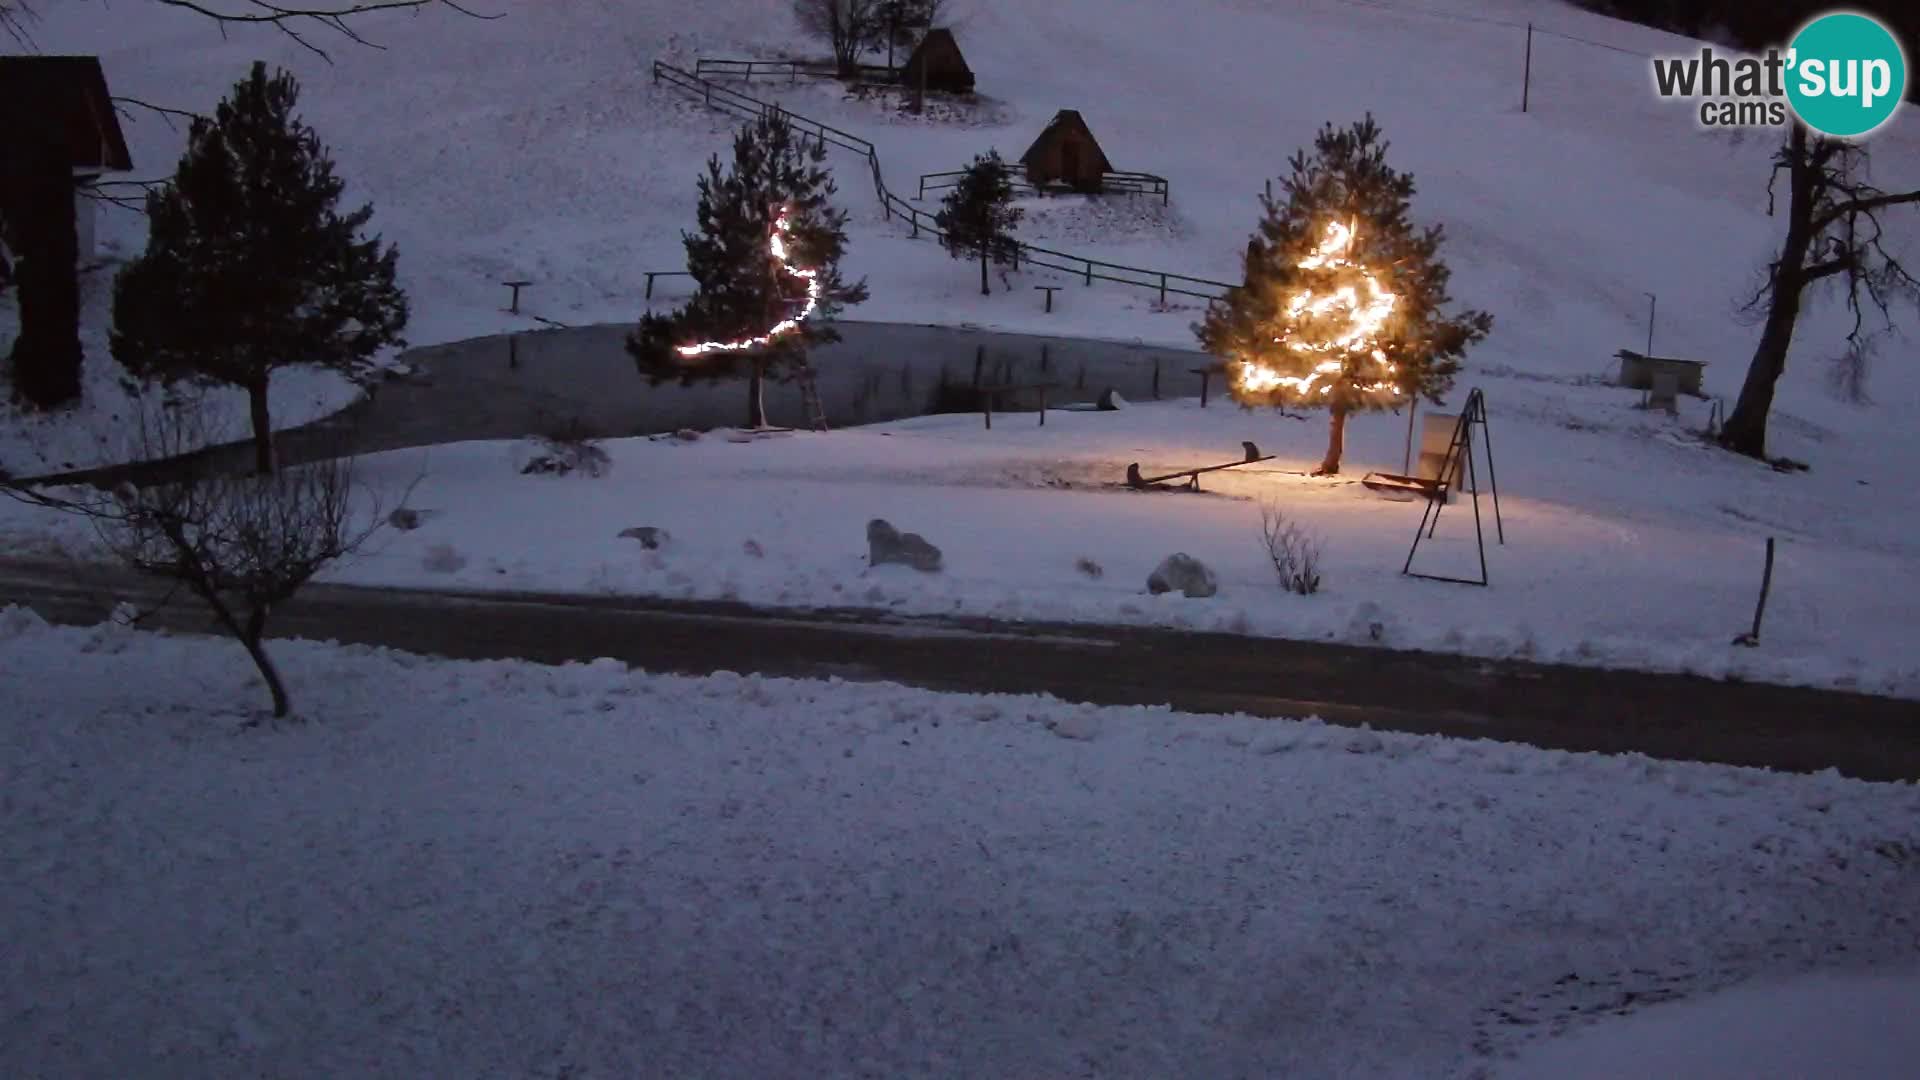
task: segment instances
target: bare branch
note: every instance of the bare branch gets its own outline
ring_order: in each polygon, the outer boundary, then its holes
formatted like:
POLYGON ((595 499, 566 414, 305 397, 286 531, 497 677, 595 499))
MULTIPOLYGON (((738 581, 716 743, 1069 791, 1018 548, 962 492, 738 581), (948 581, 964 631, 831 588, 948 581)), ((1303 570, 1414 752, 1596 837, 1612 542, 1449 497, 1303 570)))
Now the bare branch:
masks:
POLYGON ((1907 204, 1920 204, 1920 190, 1894 194, 1879 194, 1868 197, 1855 197, 1835 204, 1826 212, 1816 217, 1814 223, 1816 229, 1825 229, 1845 218, 1853 215, 1869 213, 1883 208, 1907 204))
POLYGON ((482 14, 455 0, 360 0, 356 2, 293 5, 256 0, 155 0, 160 4, 187 10, 216 21, 224 32, 228 25, 266 25, 278 29, 299 45, 330 62, 329 54, 301 33, 303 24, 317 24, 343 36, 353 43, 373 48, 382 48, 357 32, 347 21, 356 17, 386 12, 444 6, 464 16, 488 20, 502 18, 502 14, 482 14))
MULTIPOLYGON (((0 494, 29 504, 80 515, 92 524, 104 547, 128 568, 171 582, 200 598, 222 628, 244 646, 272 693, 275 716, 285 716, 290 706, 284 686, 263 644, 268 618, 328 564, 358 551, 390 520, 380 497, 357 488, 351 459, 342 458, 260 474, 221 471, 213 459, 190 460, 168 476, 142 486, 126 483, 110 487, 53 491, 0 477, 0 494)), ((210 441, 212 418, 200 402, 188 401, 136 412, 133 423, 146 460, 173 459, 210 441)))
POLYGON ((202 115, 186 110, 154 104, 140 99, 119 95, 115 95, 110 99, 117 113, 131 121, 136 117, 131 108, 138 108, 148 110, 159 115, 168 125, 170 129, 178 130, 172 119, 176 117, 190 121, 207 119, 202 115))

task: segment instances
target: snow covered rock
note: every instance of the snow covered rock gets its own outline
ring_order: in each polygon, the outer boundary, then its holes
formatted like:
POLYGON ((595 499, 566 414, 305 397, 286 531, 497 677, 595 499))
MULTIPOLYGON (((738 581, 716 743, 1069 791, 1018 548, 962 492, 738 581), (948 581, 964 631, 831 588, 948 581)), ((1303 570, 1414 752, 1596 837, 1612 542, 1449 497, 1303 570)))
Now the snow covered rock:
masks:
POLYGON ((1156 595, 1177 590, 1189 598, 1213 597, 1218 591, 1216 575, 1200 561, 1185 553, 1176 553, 1167 557, 1150 575, 1147 583, 1149 591, 1156 595))
POLYGON ((454 573, 464 568, 468 562, 467 557, 448 544, 435 544, 427 551, 423 559, 423 566, 427 571, 437 573, 454 573))
POLYGON ((941 550, 916 533, 901 533, 886 520, 877 518, 870 521, 867 528, 870 567, 893 563, 911 566, 924 572, 938 572, 942 566, 941 550))
POLYGON ((1114 389, 1110 387, 1102 391, 1097 401, 1097 410, 1102 411, 1116 411, 1126 408, 1129 403, 1114 389))
POLYGON ((742 549, 747 556, 754 558, 763 558, 765 554, 763 547, 755 540, 749 539, 743 542, 742 549))
POLYGON ((618 534, 620 538, 638 539, 645 550, 659 550, 669 542, 671 536, 666 530, 656 527, 646 526, 625 529, 618 534))

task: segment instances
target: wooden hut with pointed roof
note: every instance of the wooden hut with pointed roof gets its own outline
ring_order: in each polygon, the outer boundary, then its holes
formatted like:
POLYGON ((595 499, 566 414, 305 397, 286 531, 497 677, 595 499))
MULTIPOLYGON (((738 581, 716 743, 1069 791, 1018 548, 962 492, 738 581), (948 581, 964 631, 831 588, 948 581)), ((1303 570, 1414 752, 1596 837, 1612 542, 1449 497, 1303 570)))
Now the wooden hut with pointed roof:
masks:
POLYGON ((943 28, 929 30, 901 69, 901 83, 910 88, 923 87, 930 91, 968 95, 974 91, 975 76, 968 65, 951 30, 943 28))
POLYGON ((90 255, 93 247, 93 202, 85 191, 105 173, 131 171, 133 163, 97 56, 0 56, 0 158, 42 151, 61 156, 73 174, 76 190, 76 222, 82 259, 90 255), (27 140, 32 140, 36 147, 30 152, 27 140))
POLYGON ((1076 191, 1092 193, 1102 190, 1104 174, 1115 171, 1079 111, 1061 109, 1021 158, 1028 179, 1035 187, 1043 190, 1055 186, 1064 186, 1076 191))

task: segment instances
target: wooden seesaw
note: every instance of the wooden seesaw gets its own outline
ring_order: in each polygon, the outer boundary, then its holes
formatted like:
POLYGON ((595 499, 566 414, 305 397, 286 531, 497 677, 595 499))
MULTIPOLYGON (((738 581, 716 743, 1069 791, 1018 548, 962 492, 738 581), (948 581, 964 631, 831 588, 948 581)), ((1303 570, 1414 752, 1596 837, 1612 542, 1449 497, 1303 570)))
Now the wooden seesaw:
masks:
POLYGON ((1150 478, 1143 477, 1138 462, 1128 465, 1126 482, 1129 487, 1142 490, 1159 487, 1168 487, 1166 481, 1185 478, 1185 482, 1177 486, 1179 490, 1199 491, 1199 474, 1234 468, 1249 464, 1272 459, 1275 455, 1261 455, 1256 444, 1250 441, 1243 441, 1244 455, 1242 460, 1174 472, 1150 478))

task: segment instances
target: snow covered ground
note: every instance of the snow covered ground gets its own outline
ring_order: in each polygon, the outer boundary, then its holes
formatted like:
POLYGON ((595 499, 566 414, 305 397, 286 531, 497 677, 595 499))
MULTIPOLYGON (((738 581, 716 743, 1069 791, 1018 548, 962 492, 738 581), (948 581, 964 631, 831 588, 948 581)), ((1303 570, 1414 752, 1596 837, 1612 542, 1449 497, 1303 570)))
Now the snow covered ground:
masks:
MULTIPOLYGON (((0 392, 0 470, 20 477, 56 473, 144 457, 132 424, 145 409, 139 386, 128 381, 124 369, 112 359, 107 343, 111 318, 112 280, 122 260, 110 252, 90 263, 80 276, 82 296, 83 396, 79 403, 51 414, 20 408, 0 392)), ((297 426, 338 411, 355 401, 362 391, 343 376, 318 368, 302 367, 277 371, 270 383, 269 410, 276 429, 297 426)), ((209 434, 216 442, 247 437, 251 430, 245 392, 231 388, 181 389, 205 402, 209 434)), ((20 317, 15 292, 0 293, 0 363, 12 341, 20 317)))
MULTIPOLYGON (((1773 449, 1813 463, 1813 473, 1783 476, 1690 445, 1681 428, 1705 425, 1699 402, 1677 424, 1630 409, 1632 394, 1593 385, 1619 347, 1644 345, 1647 292, 1659 295, 1656 351, 1705 359, 1707 391, 1731 399, 1756 332, 1730 312, 1779 238, 1764 197, 1770 140, 1701 132, 1684 109, 1655 100, 1642 53, 1685 50, 1684 40, 1539 0, 1476 4, 1105 0, 964 0, 956 29, 987 100, 973 113, 920 119, 824 85, 753 84, 791 108, 874 140, 894 187, 992 146, 1016 157, 1058 108, 1080 108, 1117 166, 1168 175, 1173 205, 1035 206, 1030 240, 1121 262, 1230 279, 1257 211, 1253 194, 1321 124, 1374 112, 1420 184, 1418 216, 1448 226, 1456 296, 1499 319, 1461 383, 1487 390, 1511 544, 1491 554, 1494 588, 1481 592, 1399 577, 1417 508, 1289 475, 1319 458, 1322 425, 1173 403, 1112 416, 1056 415, 1045 430, 944 418, 760 444, 620 444, 610 479, 553 483, 513 472, 514 446, 458 445, 369 463, 389 487, 422 476, 415 500, 438 516, 339 574, 355 580, 600 590, 1051 618, 1137 620, 1920 694, 1911 628, 1916 571, 1919 370, 1908 338, 1889 344, 1864 405, 1834 399, 1822 363, 1845 319, 1831 302, 1810 311, 1776 405, 1773 449), (1256 541, 1259 496, 1271 496, 1327 540, 1327 593, 1305 601, 1272 587, 1256 541), (1129 463, 1183 465, 1225 460, 1248 437, 1282 459, 1215 484, 1233 499, 1146 498, 1098 490, 1129 463), (950 569, 938 579, 863 572, 861 526, 879 515, 946 548, 950 569), (1184 549, 1220 570, 1224 594, 1208 603, 1145 598, 1141 582, 1156 561, 1184 549), (1749 621, 1765 536, 1783 543, 1762 649, 1728 646, 1749 621), (1527 20, 1616 48, 1537 37, 1531 112, 1519 113, 1515 82, 1527 20), (674 549, 646 555, 616 533, 649 523, 674 532, 674 549), (1108 570, 1097 582, 1072 571, 1083 554, 1108 570)), ((446 12, 372 16, 362 25, 381 50, 336 43, 330 65, 271 33, 221 36, 201 19, 158 5, 54 4, 35 31, 47 51, 99 52, 118 93, 204 109, 259 55, 300 71, 306 115, 334 148, 353 198, 375 201, 375 226, 400 246, 418 344, 535 325, 503 311, 502 278, 533 278, 525 309, 574 324, 634 317, 645 271, 680 266, 679 232, 692 221, 693 177, 736 122, 649 80, 651 61, 817 52, 793 34, 785 0, 693 5, 647 0, 498 1, 499 21, 464 20, 446 12)), ((969 268, 882 219, 856 158, 839 157, 844 202, 856 213, 850 268, 875 286, 858 317, 1024 329, 1190 346, 1194 304, 1158 305, 1147 291, 1069 283, 1050 316, 1028 286, 1055 278, 1029 273, 982 299, 969 268)), ((1920 171, 1920 130, 1910 112, 1874 138, 1876 177, 1892 188, 1920 171)), ((1399 420, 1356 420, 1348 469, 1401 468, 1399 420)), ((137 117, 130 132, 143 175, 166 171, 181 133, 137 117)), ((12 546, 43 548, 57 529, 0 506, 12 546)), ((1460 560, 1465 514, 1450 513, 1432 556, 1460 560)), ((111 212, 102 233, 136 251, 142 224, 111 212)), ((656 302, 672 302, 684 284, 662 279, 656 302)))
MULTIPOLYGON (((891 185, 911 193, 919 174, 956 168, 989 146, 1017 158, 1058 108, 1080 109, 1116 166, 1170 177, 1173 205, 1039 206, 1026 224, 1030 241, 1113 261, 1231 281, 1257 211, 1254 194, 1321 125, 1375 113, 1394 144, 1393 160, 1420 178, 1419 217, 1447 224, 1457 297, 1496 313, 1497 331, 1471 363, 1560 375, 1590 373, 1619 347, 1645 344, 1646 292, 1659 294, 1659 351, 1706 360, 1709 391, 1732 396, 1757 330, 1735 324, 1729 310, 1777 244, 1777 221, 1766 214, 1767 138, 1702 132, 1684 106, 1655 99, 1645 53, 1686 51, 1686 40, 1573 9, 1558 0, 1496 0, 1464 6, 1417 0, 1307 0, 1282 6, 1226 0, 1170 5, 1144 0, 963 0, 953 6, 957 36, 988 100, 971 113, 919 119, 828 86, 755 83, 748 89, 876 142, 891 185), (1607 49, 1542 34, 1534 42, 1531 112, 1517 109, 1525 22, 1610 45, 1607 49)), ((34 33, 45 51, 99 53, 116 93, 206 110, 257 56, 296 69, 304 84, 303 112, 333 148, 352 199, 375 202, 374 226, 401 248, 401 274, 415 301, 409 338, 420 345, 537 325, 505 312, 503 278, 532 278, 523 308, 571 324, 633 320, 642 306, 642 271, 680 267, 679 232, 693 221, 694 177, 737 122, 650 80, 653 60, 819 54, 794 31, 787 0, 692 5, 670 0, 494 1, 500 20, 465 20, 445 10, 372 16, 358 24, 380 50, 332 40, 330 64, 269 31, 222 34, 202 18, 158 4, 49 4, 34 33)), ((1119 286, 1071 287, 1048 316, 1030 285, 1058 279, 1052 271, 1014 276, 1012 290, 981 298, 968 267, 883 219, 858 158, 837 157, 843 201, 855 214, 849 269, 875 285, 861 319, 976 325, 1190 345, 1194 305, 1119 286)), ((1822 390, 1822 363, 1846 317, 1831 302, 1809 315, 1781 408, 1905 459, 1914 452, 1907 417, 1920 396, 1909 343, 1896 342, 1882 364, 1871 409, 1836 404, 1822 390)), ((1920 129, 1911 112, 1874 137, 1877 176, 1890 187, 1920 170, 1920 129)), ((127 125, 139 176, 164 175, 179 153, 183 133, 137 110, 127 125)), ((145 237, 138 218, 108 208, 100 231, 132 252, 145 237)), ((661 280, 656 300, 674 301, 685 281, 661 280)))
MULTIPOLYGON (((612 468, 603 478, 522 476, 528 443, 467 443, 379 455, 361 462, 362 478, 391 499, 409 487, 424 524, 412 532, 385 534, 366 555, 329 572, 334 580, 393 585, 692 597, 789 606, 872 606, 899 612, 1152 624, 1816 685, 1920 698, 1910 607, 1920 592, 1920 546, 1903 523, 1920 518, 1920 496, 1896 463, 1869 456, 1790 475, 1704 447, 1687 435, 1700 403, 1677 420, 1636 408, 1636 394, 1603 385, 1485 378, 1507 544, 1498 545, 1491 497, 1482 497, 1491 587, 1482 589, 1401 575, 1421 507, 1379 496, 1354 481, 1369 469, 1400 470, 1405 424, 1391 416, 1353 422, 1348 476, 1337 482, 1306 477, 1325 445, 1325 419, 1294 420, 1189 398, 1105 412, 1051 410, 1043 428, 1032 413, 1001 414, 988 432, 977 415, 943 415, 860 429, 735 442, 719 431, 690 442, 666 438, 606 442, 612 468), (1322 541, 1322 592, 1303 598, 1279 589, 1259 536, 1264 504, 1276 506, 1322 541), (867 566, 866 523, 875 516, 929 538, 946 556, 940 574, 867 566), (1277 459, 1207 476, 1203 494, 1131 492, 1120 485, 1129 461, 1146 471, 1236 460, 1246 439, 1277 459), (1146 576, 1176 550, 1200 558, 1220 576, 1218 597, 1149 596, 1146 576), (1750 625, 1768 534, 1780 539, 1761 648, 1731 644, 1750 625), (620 534, 639 525, 666 529, 670 541, 655 552, 620 534), (1859 479, 1842 487, 1818 481, 1833 470, 1859 479), (1105 570, 1097 579, 1075 568, 1083 557, 1105 570)), ((87 555, 96 539, 78 522, 0 501, 0 537, 12 550, 87 555)), ((1463 499, 1446 510, 1415 569, 1473 577, 1477 573, 1472 507, 1463 499)), ((1852 446, 1809 428, 1782 442, 1845 455, 1852 446)))
POLYGON ((1759 982, 1701 1000, 1662 1006, 1621 1022, 1603 1024, 1530 1048, 1498 1073, 1502 1080, 1606 1080, 1628 1076, 1683 1076, 1693 1080, 1818 1080, 1829 1077, 1897 1077, 1909 1074, 1920 1055, 1920 1030, 1912 1021, 1920 1012, 1920 977, 1902 974, 1842 977, 1822 975, 1759 982))
MULTIPOLYGON (((1819 972, 1901 975, 1920 963, 1920 788, 1349 730, 1312 723, 1074 706, 1043 698, 944 696, 886 685, 654 676, 612 664, 447 663, 368 648, 275 642, 304 724, 247 728, 263 697, 237 645, 116 628, 50 628, 19 608, 0 616, 0 1047, 20 1075, 531 1076, 1477 1076, 1511 1062, 1522 1076, 1562 1075, 1550 1036, 1580 1038, 1589 1021, 1664 1027, 1667 1044, 1725 1038, 1726 1018, 1781 1017, 1703 1000, 1691 1014, 1636 1007, 1819 972)), ((1883 1012, 1911 999, 1911 983, 1856 984, 1883 1012)), ((1864 1022, 1840 1029, 1859 1062, 1881 1035, 1864 1022)))

